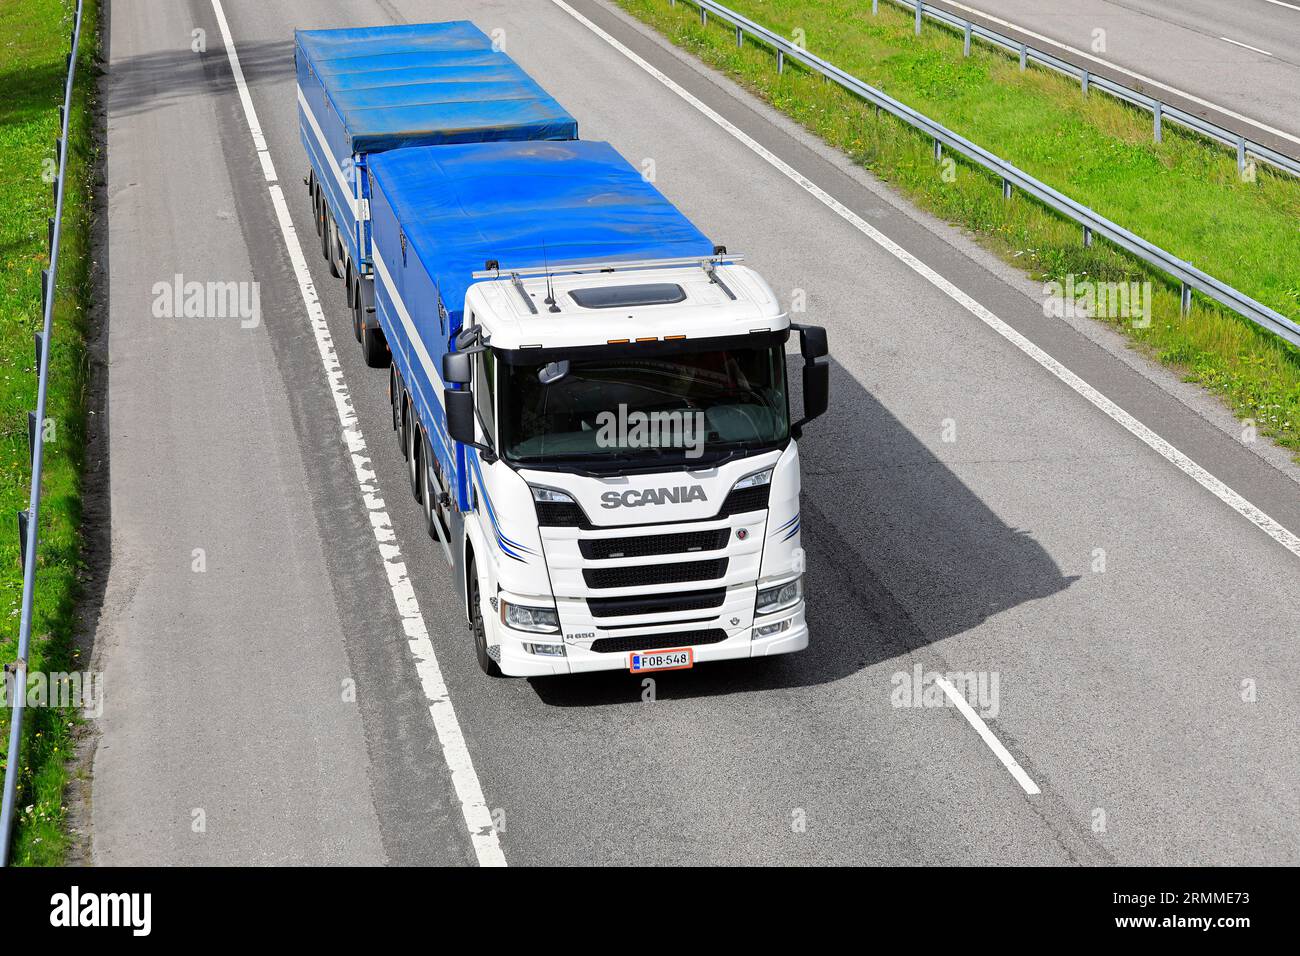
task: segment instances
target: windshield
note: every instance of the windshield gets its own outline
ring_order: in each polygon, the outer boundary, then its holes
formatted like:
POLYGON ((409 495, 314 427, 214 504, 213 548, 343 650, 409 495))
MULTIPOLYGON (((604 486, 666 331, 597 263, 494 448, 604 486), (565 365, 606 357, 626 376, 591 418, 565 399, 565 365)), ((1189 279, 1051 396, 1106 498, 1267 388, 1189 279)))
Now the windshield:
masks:
POLYGON ((662 355, 605 357, 526 365, 500 365, 503 382, 500 438, 505 457, 525 465, 560 459, 602 462, 708 463, 735 451, 773 447, 787 440, 789 429, 784 350, 778 346, 742 347, 662 355))

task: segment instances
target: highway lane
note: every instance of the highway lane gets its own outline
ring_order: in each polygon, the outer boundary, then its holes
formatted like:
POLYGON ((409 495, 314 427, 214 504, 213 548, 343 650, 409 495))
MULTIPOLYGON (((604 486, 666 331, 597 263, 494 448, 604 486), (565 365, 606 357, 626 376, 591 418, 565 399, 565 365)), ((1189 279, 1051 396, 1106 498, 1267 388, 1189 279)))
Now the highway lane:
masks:
MULTIPOLYGON (((509 862, 1213 862, 1297 860, 1294 673, 1300 597, 1273 584, 1295 574, 1295 558, 1160 458, 550 0, 522 3, 322 2, 223 2, 299 237, 312 247, 293 92, 291 29, 472 16, 578 117, 585 139, 609 138, 631 160, 655 159, 658 185, 717 240, 744 251, 784 299, 806 289, 810 316, 832 332, 834 405, 803 444, 814 646, 800 656, 660 677, 653 703, 631 677, 491 682, 479 675, 441 560, 424 534, 391 435, 382 376, 364 368, 352 341, 341 292, 316 256, 310 263, 400 545, 509 862), (955 709, 893 707, 897 675, 923 669, 996 673, 1000 696, 987 722, 1042 790, 1028 797, 955 709), (1254 680, 1259 699, 1242 702, 1241 680, 1254 680)), ((149 684, 105 724, 94 788, 96 861, 261 858, 319 860, 336 834, 358 849, 344 861, 440 862, 471 857, 356 485, 208 0, 115 9, 109 107, 109 195, 163 194, 148 204, 111 204, 110 393, 116 546, 103 652, 111 676, 144 668, 149 684), (192 330, 142 318, 141 295, 182 267, 198 277, 262 279, 262 330, 225 330, 228 353, 192 330), (238 497, 211 478, 237 466, 244 500, 281 522, 264 534, 235 524, 222 542, 229 574, 198 591, 158 573, 129 575, 155 550, 241 513, 238 497), (200 854, 130 809, 132 799, 152 800, 154 818, 183 819, 217 791, 242 812, 240 835, 209 828, 200 854), (187 441, 166 454, 170 512, 149 509, 148 444, 187 441), (174 339, 165 375, 117 374, 150 335, 174 339), (323 738, 346 783, 324 798, 310 782, 328 775, 304 738, 323 738), (240 692, 247 656, 222 655, 234 640, 283 696, 240 692), (205 426, 189 437, 155 406, 184 400, 205 426), (181 718, 241 747, 204 752, 176 725, 181 718), (358 674, 357 705, 338 713, 338 674, 358 674), (236 695, 220 704, 195 690, 209 670, 236 695), (196 71, 187 38, 204 28, 211 46, 196 71), (275 561, 291 540, 311 560, 275 561), (235 629, 219 620, 232 607, 250 609, 235 629), (325 802, 333 815, 316 831, 307 825, 325 802), (262 399, 246 416, 228 413, 251 395, 262 399), (310 632, 310 650, 285 636, 310 632)), ((1207 407, 1062 323, 1045 322, 1028 285, 950 231, 909 212, 886 191, 736 90, 597 3, 572 4, 1289 526, 1300 526, 1294 479, 1231 440, 1207 407)))
MULTIPOLYGON (((940 0, 936 5, 983 22, 999 32, 1010 33, 1003 25, 986 19, 992 17, 1085 52, 1286 134, 1256 137, 1263 143, 1293 156, 1300 156, 1300 106, 1296 105, 1300 81, 1300 3, 1253 0, 1225 3, 1209 0, 940 0), (1094 46, 1099 38, 1105 49, 1094 46)), ((1169 101, 1234 129, 1242 125, 1239 120, 1205 109, 1203 105, 1171 96, 1169 101)), ((1132 87, 1133 77, 1102 69, 1097 70, 1132 87)), ((1046 46, 1026 36, 1031 45, 1046 46)), ((1064 58, 1080 61, 1080 57, 1066 54, 1064 58)))

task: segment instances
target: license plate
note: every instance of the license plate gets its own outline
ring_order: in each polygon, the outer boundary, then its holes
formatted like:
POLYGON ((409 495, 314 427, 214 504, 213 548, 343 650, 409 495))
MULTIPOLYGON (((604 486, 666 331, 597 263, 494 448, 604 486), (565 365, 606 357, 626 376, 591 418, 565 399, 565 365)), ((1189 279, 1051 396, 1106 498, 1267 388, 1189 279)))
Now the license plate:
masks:
POLYGON ((693 648, 681 648, 647 652, 636 652, 629 655, 629 670, 634 673, 681 669, 688 669, 693 667, 693 648))

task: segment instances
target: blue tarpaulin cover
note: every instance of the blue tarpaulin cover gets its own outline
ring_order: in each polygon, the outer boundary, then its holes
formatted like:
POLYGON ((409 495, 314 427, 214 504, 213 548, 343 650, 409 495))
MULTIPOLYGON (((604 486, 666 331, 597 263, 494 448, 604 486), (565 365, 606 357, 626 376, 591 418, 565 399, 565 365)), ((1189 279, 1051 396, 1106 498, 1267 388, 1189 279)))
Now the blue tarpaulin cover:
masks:
POLYGON ((575 139, 578 123, 506 54, 492 49, 492 41, 468 20, 439 23, 364 28, 296 31, 298 55, 323 86, 335 113, 341 118, 353 154, 418 145, 477 142, 504 139, 575 139))
POLYGON ((396 251, 398 226, 451 313, 459 312, 474 271, 484 269, 485 259, 499 260, 502 271, 577 262, 709 256, 714 246, 682 213, 606 142, 509 142, 406 149, 375 155, 370 166, 383 201, 397 222, 381 222, 387 210, 375 213, 376 240, 390 259, 396 251))

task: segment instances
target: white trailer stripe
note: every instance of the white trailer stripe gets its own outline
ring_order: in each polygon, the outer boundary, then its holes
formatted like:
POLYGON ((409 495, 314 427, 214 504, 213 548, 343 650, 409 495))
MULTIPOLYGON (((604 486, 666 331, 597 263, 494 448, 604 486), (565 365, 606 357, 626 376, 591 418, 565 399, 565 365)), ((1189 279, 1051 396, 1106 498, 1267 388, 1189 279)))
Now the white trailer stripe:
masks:
POLYGON ((312 110, 300 88, 297 88, 297 99, 305 114, 327 164, 333 173, 343 192, 347 195, 354 218, 357 218, 358 202, 353 194, 354 186, 346 180, 342 173, 332 161, 330 150, 325 137, 312 110))
POLYGON ((1097 408, 1297 557, 1300 557, 1300 537, 1284 527, 1083 380, 947 279, 893 241, 809 179, 562 0, 551 0, 557 5, 835 213, 984 323, 1097 408))
MULTIPOLYGON (((484 866, 505 866, 506 862, 464 738, 386 508, 319 300, 281 188, 274 184, 268 187, 288 254, 291 261, 334 401, 344 441, 350 452, 357 482, 370 516, 371 525, 419 678, 478 862, 484 866)), ((258 120, 242 74, 238 69, 234 44, 229 32, 220 0, 212 0, 232 67, 255 145, 261 141, 258 120)))

